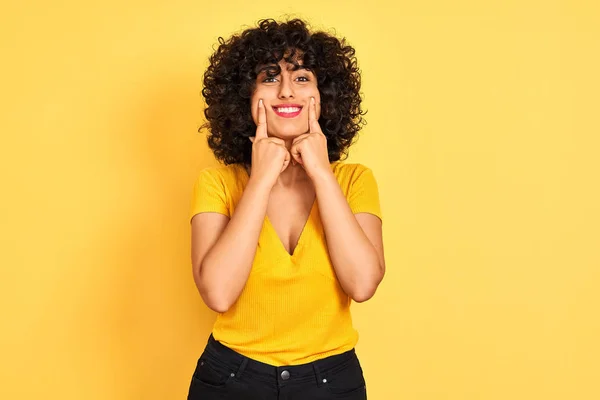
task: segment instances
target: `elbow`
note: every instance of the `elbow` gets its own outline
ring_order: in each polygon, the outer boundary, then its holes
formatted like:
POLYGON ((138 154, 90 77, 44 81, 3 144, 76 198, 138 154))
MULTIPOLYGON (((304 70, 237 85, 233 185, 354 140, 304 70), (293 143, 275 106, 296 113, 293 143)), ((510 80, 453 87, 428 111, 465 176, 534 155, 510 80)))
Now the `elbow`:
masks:
POLYGON ((355 291, 355 293, 353 293, 351 297, 354 302, 358 303, 362 303, 372 298, 375 293, 375 289, 371 290, 367 290, 355 291))
POLYGON ((226 291, 220 289, 213 283, 209 283, 203 273, 201 267, 194 275, 195 282, 201 297, 205 305, 214 312, 221 313, 227 312, 234 303, 228 299, 226 291))
POLYGON ((232 304, 223 294, 213 290, 202 290, 201 288, 200 293, 203 301, 208 308, 218 313, 224 313, 228 311, 232 305, 232 304))
POLYGON ((376 291, 379 282, 374 282, 369 284, 363 284, 356 287, 351 292, 350 296, 354 301, 358 303, 362 303, 372 298, 376 291))
POLYGON ((368 282, 362 282, 354 286, 356 287, 351 292, 350 296, 354 301, 358 303, 362 303, 370 299, 374 296, 379 285, 383 278, 384 274, 384 270, 380 269, 377 275, 372 277, 372 279, 368 282))
POLYGON ((208 308, 218 313, 224 313, 228 311, 231 306, 231 304, 229 304, 223 301, 218 301, 212 300, 214 301, 207 301, 205 298, 204 301, 208 308))

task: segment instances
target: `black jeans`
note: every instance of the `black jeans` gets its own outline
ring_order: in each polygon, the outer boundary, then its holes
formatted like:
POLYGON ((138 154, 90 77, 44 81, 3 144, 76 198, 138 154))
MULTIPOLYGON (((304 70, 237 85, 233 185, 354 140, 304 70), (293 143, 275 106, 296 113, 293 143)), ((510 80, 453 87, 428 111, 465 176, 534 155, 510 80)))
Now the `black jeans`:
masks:
POLYGON ((211 400, 215 399, 234 400, 331 400, 335 399, 356 400, 367 400, 366 387, 362 369, 354 349, 341 354, 328 357, 309 363, 299 365, 278 367, 248 358, 216 341, 211 334, 206 347, 198 361, 189 388, 188 400, 211 400))

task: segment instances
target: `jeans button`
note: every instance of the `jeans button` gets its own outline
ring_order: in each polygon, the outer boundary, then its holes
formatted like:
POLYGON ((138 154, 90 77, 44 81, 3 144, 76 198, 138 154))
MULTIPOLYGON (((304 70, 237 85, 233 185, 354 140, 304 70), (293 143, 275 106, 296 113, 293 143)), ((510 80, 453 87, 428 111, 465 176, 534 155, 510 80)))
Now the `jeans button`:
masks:
POLYGON ((284 380, 288 380, 290 378, 290 374, 289 371, 285 370, 281 373, 281 378, 284 380))

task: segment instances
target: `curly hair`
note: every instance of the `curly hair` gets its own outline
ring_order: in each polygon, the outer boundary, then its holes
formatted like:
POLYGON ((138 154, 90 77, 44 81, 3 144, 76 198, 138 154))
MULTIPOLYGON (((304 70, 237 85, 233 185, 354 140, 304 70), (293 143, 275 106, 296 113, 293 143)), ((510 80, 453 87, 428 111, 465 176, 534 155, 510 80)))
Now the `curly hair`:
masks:
POLYGON ((280 73, 279 61, 283 59, 295 65, 300 58, 303 66, 313 71, 317 79, 317 86, 321 99, 321 113, 318 121, 327 140, 329 160, 333 162, 347 157, 349 148, 359 130, 366 122, 363 117, 366 113, 361 110, 360 75, 354 48, 347 44, 345 38, 339 39, 325 32, 310 32, 305 21, 294 19, 280 23, 272 19, 264 19, 258 22, 258 27, 248 29, 228 39, 218 38, 219 46, 209 59, 210 63, 204 75, 204 87, 202 91, 206 104, 204 112, 207 121, 199 129, 207 128, 209 132, 207 138, 208 144, 217 159, 227 165, 237 163, 250 165, 252 144, 247 138, 255 135, 256 126, 252 118, 250 100, 255 88, 260 66, 270 66, 268 74, 272 76, 280 73))

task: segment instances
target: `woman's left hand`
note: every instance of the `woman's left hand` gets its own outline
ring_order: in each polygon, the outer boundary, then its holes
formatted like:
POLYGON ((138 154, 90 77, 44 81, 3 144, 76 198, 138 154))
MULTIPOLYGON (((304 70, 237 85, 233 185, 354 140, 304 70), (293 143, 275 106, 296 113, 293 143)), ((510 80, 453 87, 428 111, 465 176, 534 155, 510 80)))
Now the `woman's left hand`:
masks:
POLYGON ((314 180, 315 178, 331 172, 330 164, 328 155, 327 140, 321 129, 316 116, 316 103, 314 97, 312 97, 308 113, 308 120, 309 132, 296 137, 293 141, 291 146, 290 153, 294 161, 302 165, 309 177, 314 180))

